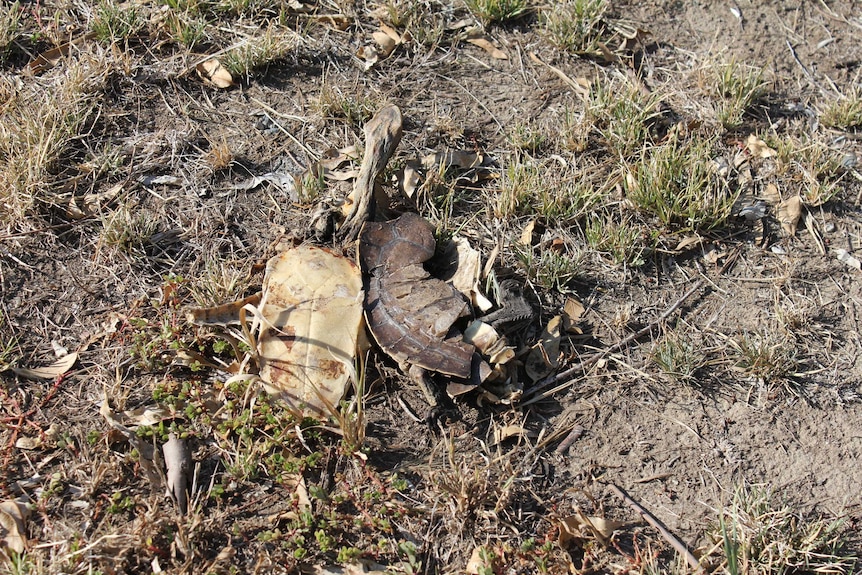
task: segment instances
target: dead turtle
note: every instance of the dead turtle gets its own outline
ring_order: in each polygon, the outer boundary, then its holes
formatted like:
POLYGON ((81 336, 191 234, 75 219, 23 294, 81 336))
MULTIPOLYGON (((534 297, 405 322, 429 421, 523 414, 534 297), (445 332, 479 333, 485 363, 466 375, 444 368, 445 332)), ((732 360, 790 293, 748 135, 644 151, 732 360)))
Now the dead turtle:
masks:
POLYGON ((431 276, 423 265, 434 255, 436 245, 431 224, 415 213, 407 212, 396 219, 384 222, 367 222, 361 232, 359 250, 361 267, 367 276, 365 311, 367 323, 380 348, 396 360, 425 393, 433 409, 440 406, 443 395, 428 377, 429 370, 459 379, 449 388, 462 392, 474 386, 473 377, 479 378, 484 363, 472 345, 463 341, 458 333, 451 328, 458 319, 469 315, 468 305, 463 296, 450 284, 431 276))

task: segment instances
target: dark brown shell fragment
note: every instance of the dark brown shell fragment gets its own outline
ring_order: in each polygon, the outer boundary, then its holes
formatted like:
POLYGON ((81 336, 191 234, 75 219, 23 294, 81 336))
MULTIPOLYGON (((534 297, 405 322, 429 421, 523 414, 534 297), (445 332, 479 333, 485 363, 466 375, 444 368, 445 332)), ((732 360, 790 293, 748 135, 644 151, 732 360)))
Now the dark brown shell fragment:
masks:
POLYGON ((457 339, 445 339, 455 320, 468 314, 467 304, 462 295, 449 284, 431 276, 422 265, 434 255, 435 243, 432 226, 420 216, 413 213, 405 213, 397 219, 386 222, 368 222, 360 235, 360 259, 364 269, 370 276, 366 297, 366 320, 377 342, 384 351, 398 361, 464 379, 470 379, 474 350, 473 346, 457 339))

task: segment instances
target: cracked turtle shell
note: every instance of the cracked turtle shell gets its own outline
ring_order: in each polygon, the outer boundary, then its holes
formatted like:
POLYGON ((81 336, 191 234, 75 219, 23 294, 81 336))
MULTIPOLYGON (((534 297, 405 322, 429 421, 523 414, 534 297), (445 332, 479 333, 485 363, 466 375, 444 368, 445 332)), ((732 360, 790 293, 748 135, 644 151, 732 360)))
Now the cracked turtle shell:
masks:
POLYGON ((399 362, 419 366, 425 369, 464 379, 470 379, 475 347, 455 337, 448 338, 452 325, 458 318, 468 315, 468 306, 462 295, 449 284, 431 276, 422 265, 433 256, 436 245, 432 227, 424 218, 413 213, 406 213, 396 219, 386 222, 367 222, 360 236, 360 261, 369 278, 365 304, 366 321, 379 346, 389 355, 399 362))

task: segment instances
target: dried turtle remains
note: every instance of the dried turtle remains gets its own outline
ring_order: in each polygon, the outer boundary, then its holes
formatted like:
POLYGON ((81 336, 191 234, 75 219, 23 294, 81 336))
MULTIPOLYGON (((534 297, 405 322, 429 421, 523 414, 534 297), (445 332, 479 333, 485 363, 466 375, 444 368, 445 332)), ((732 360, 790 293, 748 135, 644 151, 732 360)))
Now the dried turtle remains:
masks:
POLYGON ((441 398, 437 389, 429 380, 426 371, 433 371, 457 378, 463 381, 450 386, 450 391, 464 392, 472 388, 490 369, 475 351, 474 346, 463 341, 460 334, 451 332, 456 320, 469 315, 467 303, 461 294, 451 285, 430 275, 423 265, 434 255, 436 244, 431 225, 419 215, 407 212, 396 219, 385 222, 367 222, 361 233, 359 251, 363 271, 368 275, 366 295, 366 321, 379 346, 403 366, 425 392, 432 406, 437 406, 441 398))

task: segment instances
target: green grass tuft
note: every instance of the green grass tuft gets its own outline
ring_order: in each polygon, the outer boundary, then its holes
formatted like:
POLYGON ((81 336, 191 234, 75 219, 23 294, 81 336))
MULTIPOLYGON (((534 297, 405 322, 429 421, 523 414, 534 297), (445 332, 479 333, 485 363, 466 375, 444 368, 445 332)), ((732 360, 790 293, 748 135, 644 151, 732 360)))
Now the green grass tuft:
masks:
POLYGON ((602 19, 608 8, 608 0, 570 0, 562 3, 552 3, 550 8, 541 12, 541 25, 546 37, 557 47, 577 53, 592 54, 598 52, 598 44, 602 29, 602 19))
POLYGON ((637 161, 623 179, 627 199, 637 208, 658 218, 659 222, 668 227, 683 230, 709 230, 722 227, 730 216, 732 207, 740 192, 731 190, 718 179, 708 163, 712 157, 713 142, 698 140, 681 142, 673 140, 668 143, 645 150, 642 158, 637 161))

